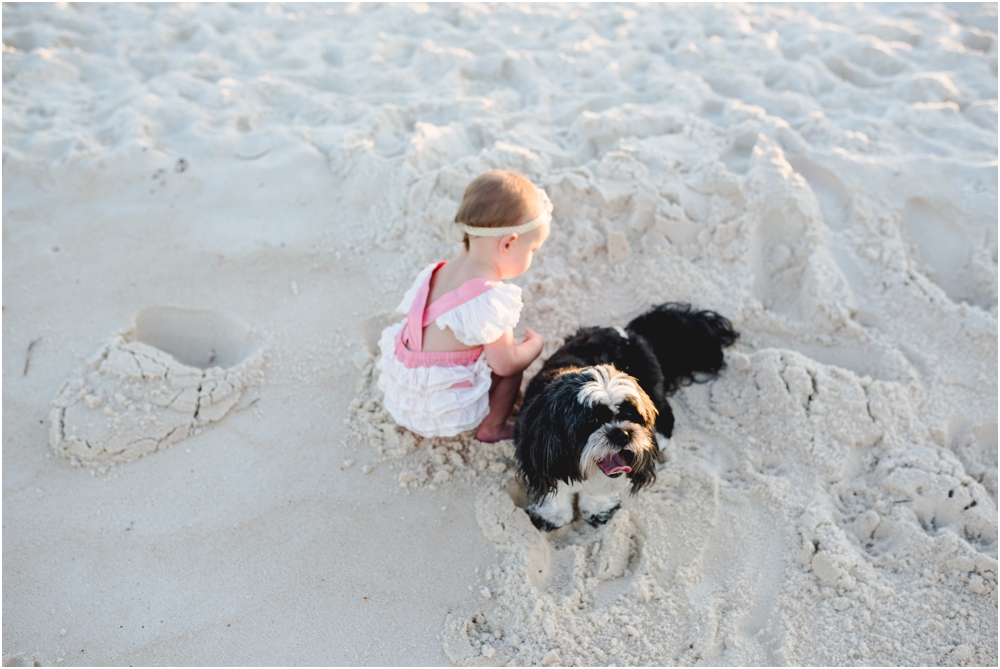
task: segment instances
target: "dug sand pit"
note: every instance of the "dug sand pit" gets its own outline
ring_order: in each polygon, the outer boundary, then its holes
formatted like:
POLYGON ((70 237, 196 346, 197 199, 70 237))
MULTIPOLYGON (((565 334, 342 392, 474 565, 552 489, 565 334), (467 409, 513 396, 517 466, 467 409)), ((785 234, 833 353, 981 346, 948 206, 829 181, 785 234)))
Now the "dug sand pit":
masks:
POLYGON ((63 384, 50 409, 50 445, 56 453, 78 464, 98 465, 131 461, 162 449, 199 431, 202 426, 222 420, 240 401, 246 390, 263 383, 263 354, 259 351, 249 354, 249 339, 245 326, 216 313, 155 306, 138 314, 130 331, 114 335, 88 359, 86 368, 63 384))

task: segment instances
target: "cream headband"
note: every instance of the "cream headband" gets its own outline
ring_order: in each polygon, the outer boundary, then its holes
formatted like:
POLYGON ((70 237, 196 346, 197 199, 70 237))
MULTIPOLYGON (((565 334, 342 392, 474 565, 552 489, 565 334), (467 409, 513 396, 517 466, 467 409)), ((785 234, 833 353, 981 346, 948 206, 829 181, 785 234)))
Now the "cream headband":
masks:
POLYGON ((543 203, 544 209, 541 215, 521 225, 502 227, 483 227, 471 226, 464 223, 458 223, 458 227, 468 235, 482 237, 499 237, 512 234, 523 234, 540 226, 552 220, 553 205, 543 189, 535 187, 543 203))

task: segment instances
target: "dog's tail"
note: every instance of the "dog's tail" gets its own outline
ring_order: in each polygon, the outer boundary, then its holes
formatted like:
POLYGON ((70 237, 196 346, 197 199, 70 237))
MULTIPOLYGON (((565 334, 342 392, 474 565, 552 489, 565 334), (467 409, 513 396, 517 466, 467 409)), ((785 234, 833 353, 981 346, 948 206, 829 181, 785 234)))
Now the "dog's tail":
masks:
POLYGON ((668 396, 680 387, 714 378, 725 366, 723 349, 735 343, 739 336, 728 319, 713 311, 693 311, 691 305, 682 303, 665 303, 636 318, 627 325, 626 331, 640 336, 648 342, 660 364, 664 379, 664 391, 668 396))

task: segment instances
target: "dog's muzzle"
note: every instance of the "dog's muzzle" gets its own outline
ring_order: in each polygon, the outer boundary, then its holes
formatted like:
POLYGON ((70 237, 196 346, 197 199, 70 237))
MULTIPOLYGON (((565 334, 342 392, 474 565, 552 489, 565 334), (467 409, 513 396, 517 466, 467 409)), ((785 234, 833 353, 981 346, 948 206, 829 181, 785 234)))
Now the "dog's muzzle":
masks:
POLYGON ((623 474, 631 473, 630 463, 634 460, 634 454, 624 449, 631 441, 632 436, 629 430, 622 428, 613 428, 606 433, 606 438, 610 443, 623 449, 608 455, 596 463, 606 476, 614 478, 623 474))

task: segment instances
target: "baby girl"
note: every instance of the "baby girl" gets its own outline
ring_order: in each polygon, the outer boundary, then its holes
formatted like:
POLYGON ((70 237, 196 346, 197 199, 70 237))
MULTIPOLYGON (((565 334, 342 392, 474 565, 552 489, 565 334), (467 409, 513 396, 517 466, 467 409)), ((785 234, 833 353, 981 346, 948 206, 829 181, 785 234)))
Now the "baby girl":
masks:
POLYGON ((513 437, 513 422, 508 419, 519 389, 524 369, 541 353, 543 338, 528 328, 523 342, 517 344, 513 334, 522 306, 520 287, 502 282, 527 272, 534 255, 549 236, 552 206, 546 194, 519 173, 493 170, 474 179, 467 188, 455 219, 464 236, 465 251, 450 261, 431 264, 420 272, 397 309, 407 319, 385 329, 380 337, 379 382, 386 409, 397 423, 424 437, 451 436, 478 426, 476 438, 489 443, 513 437))

